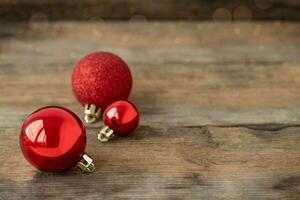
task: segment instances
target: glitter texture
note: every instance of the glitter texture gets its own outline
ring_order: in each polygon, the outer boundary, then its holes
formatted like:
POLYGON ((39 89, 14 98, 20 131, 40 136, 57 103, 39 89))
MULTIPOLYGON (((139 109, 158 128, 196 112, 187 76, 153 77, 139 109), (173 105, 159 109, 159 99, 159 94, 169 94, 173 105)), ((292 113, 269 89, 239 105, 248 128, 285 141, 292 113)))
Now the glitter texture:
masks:
POLYGON ((120 100, 126 100, 129 96, 131 91, 132 85, 132 78, 130 70, 125 62, 119 57, 111 53, 107 52, 96 52, 88 55, 81 59, 75 67, 73 71, 72 78, 72 86, 73 92, 77 100, 83 105, 89 105, 94 104, 98 107, 104 110, 107 105, 115 101, 120 100))

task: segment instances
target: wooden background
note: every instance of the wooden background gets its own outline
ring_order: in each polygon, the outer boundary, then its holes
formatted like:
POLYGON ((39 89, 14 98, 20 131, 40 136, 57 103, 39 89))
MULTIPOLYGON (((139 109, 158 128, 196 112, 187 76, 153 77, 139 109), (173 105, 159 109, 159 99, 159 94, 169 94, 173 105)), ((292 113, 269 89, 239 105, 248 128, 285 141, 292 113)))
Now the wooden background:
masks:
POLYGON ((140 17, 150 19, 162 19, 166 20, 181 19, 201 19, 210 20, 217 10, 218 18, 228 19, 230 12, 234 13, 234 18, 243 19, 247 18, 270 20, 278 19, 285 20, 300 20, 300 0, 79 0, 0 0, 0 21, 17 21, 21 20, 26 21, 36 14, 42 14, 51 20, 75 20, 96 20, 99 18, 104 19, 125 20, 133 17, 140 17))
MULTIPOLYGON (((151 21, 144 17, 127 21, 90 20, 74 21, 63 20, 57 21, 45 12, 16 18, 18 23, 5 19, 0 24, 0 200, 37 199, 215 199, 239 199, 248 200, 287 199, 296 200, 300 199, 300 25, 297 21, 278 21, 279 17, 274 21, 239 21, 235 22, 223 21, 151 21), (119 55, 128 62, 133 74, 134 86, 130 100, 136 104, 141 114, 140 126, 131 137, 117 138, 106 144, 97 142, 97 133, 102 122, 92 125, 87 125, 88 152, 95 161, 96 171, 91 174, 82 174, 76 168, 64 173, 55 174, 39 172, 26 162, 19 148, 20 126, 28 114, 40 107, 50 105, 58 105, 66 107, 74 111, 82 118, 83 109, 73 97, 70 86, 70 78, 73 67, 78 60, 87 53, 101 50, 110 51, 119 55)), ((12 9, 20 4, 5 0, 0 2, 0 8, 12 9)), ((39 5, 38 1, 21 1, 29 7, 24 9, 27 13, 31 12, 32 5, 39 5)), ((288 7, 297 1, 278 1, 288 7)), ((58 6, 61 1, 52 1, 58 6)))

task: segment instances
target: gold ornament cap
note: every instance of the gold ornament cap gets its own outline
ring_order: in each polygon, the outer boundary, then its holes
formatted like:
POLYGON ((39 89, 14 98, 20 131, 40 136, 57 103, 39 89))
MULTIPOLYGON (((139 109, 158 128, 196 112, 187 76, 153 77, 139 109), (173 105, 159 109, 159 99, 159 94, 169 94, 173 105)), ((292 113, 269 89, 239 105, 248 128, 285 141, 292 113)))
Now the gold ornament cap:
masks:
POLYGON ((89 105, 85 105, 85 109, 84 114, 85 112, 85 116, 84 118, 86 123, 93 123, 97 121, 97 119, 99 119, 101 115, 101 109, 99 108, 97 108, 97 106, 93 104, 89 105))
POLYGON ((98 140, 102 142, 108 142, 110 139, 114 137, 114 133, 113 133, 114 131, 107 126, 106 126, 102 128, 98 134, 98 140))
POLYGON ((94 167, 93 161, 90 157, 90 156, 85 153, 84 155, 83 153, 82 159, 77 163, 77 167, 83 172, 90 173, 94 171, 95 169, 95 165, 94 167))

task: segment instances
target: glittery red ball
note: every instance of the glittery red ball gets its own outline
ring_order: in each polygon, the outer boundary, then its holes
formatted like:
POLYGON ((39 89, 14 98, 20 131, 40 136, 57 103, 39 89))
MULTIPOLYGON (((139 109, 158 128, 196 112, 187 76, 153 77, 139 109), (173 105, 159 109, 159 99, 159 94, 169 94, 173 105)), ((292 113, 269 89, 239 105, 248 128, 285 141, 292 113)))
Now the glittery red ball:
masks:
POLYGON ((111 53, 107 52, 96 52, 88 55, 81 59, 75 67, 73 71, 72 78, 72 86, 73 92, 78 101, 83 105, 89 105, 94 104, 103 110, 109 104, 115 101, 120 100, 126 100, 129 96, 131 91, 132 85, 132 78, 130 70, 125 62, 119 57, 111 53))

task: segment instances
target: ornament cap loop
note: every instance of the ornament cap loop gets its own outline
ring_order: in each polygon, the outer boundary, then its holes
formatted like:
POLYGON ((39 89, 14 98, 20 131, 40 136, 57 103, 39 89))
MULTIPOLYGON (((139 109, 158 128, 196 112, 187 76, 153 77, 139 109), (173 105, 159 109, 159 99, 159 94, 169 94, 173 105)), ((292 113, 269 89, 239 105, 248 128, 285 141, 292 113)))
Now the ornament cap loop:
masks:
POLYGON ((83 154, 82 159, 77 163, 77 167, 83 172, 91 173, 92 172, 95 170, 95 165, 94 167, 93 161, 87 154, 83 154))
POLYGON ((96 105, 92 104, 90 105, 85 105, 85 115, 84 120, 85 118, 86 123, 93 123, 98 119, 100 118, 101 113, 101 109, 96 107, 96 105))
POLYGON ((114 137, 114 134, 112 129, 111 129, 107 126, 106 126, 102 128, 98 134, 98 140, 102 142, 107 142, 112 138, 114 137))

